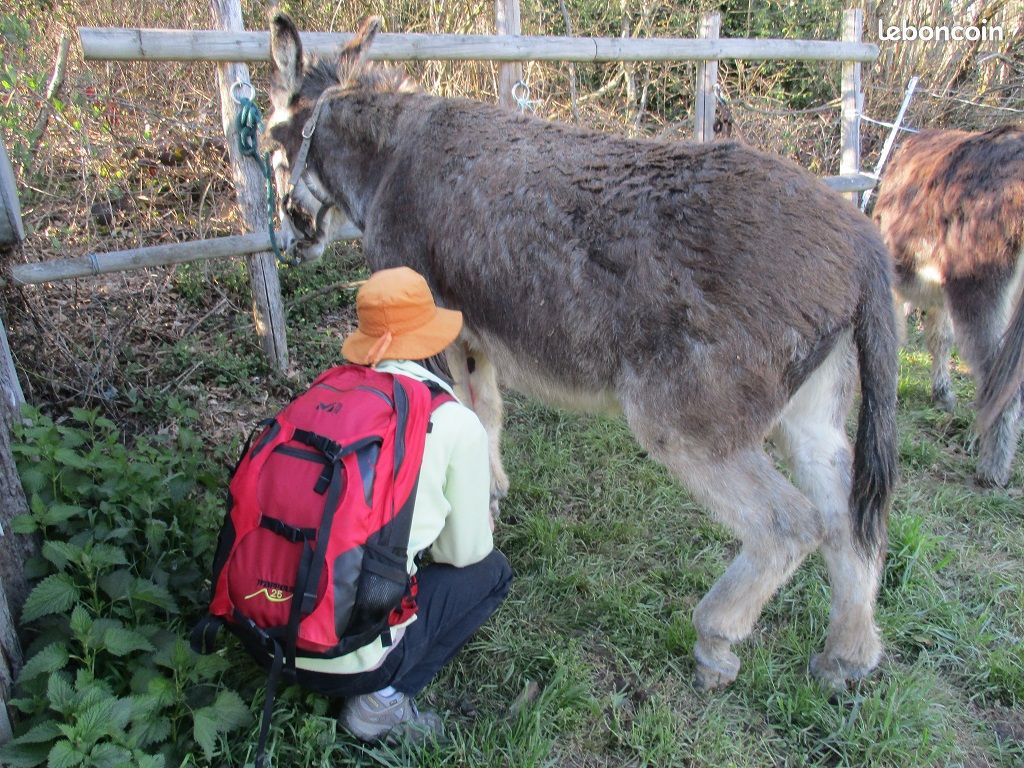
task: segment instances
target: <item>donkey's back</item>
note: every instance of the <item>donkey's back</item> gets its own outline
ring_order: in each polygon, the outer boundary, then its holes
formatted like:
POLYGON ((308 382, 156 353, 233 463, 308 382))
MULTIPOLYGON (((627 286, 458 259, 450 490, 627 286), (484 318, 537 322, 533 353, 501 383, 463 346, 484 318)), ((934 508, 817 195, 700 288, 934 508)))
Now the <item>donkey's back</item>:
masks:
POLYGON ((791 396, 853 321, 868 284, 888 272, 888 257, 874 227, 849 204, 795 164, 732 142, 703 145, 625 139, 513 114, 490 105, 418 94, 392 96, 402 119, 396 124, 395 175, 382 181, 373 218, 366 222, 366 238, 403 243, 370 249, 429 272, 442 299, 464 311, 469 329, 493 353, 511 383, 549 397, 557 383, 570 392, 602 388, 615 392, 647 390, 651 399, 673 392, 659 407, 677 427, 712 442, 760 442, 791 396))

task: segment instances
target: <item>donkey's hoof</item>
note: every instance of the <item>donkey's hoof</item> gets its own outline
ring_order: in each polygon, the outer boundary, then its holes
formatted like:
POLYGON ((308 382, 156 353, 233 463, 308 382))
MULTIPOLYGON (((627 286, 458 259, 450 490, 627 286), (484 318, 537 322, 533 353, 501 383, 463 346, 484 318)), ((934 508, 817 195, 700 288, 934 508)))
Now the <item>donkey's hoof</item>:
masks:
POLYGON ((955 409, 956 401, 955 395, 949 390, 933 390, 931 398, 932 404, 937 409, 949 413, 953 413, 955 409))
POLYGON ((499 500, 505 498, 509 493, 510 482, 503 470, 497 471, 492 465, 492 476, 490 494, 492 500, 499 500))
POLYGON ((1004 471, 994 471, 990 468, 979 466, 976 471, 974 478, 976 484, 983 488, 1003 488, 1008 484, 1010 473, 1008 469, 1004 471))
POLYGON ((871 673, 877 665, 852 662, 836 657, 828 657, 823 653, 812 656, 810 663, 810 670, 813 676, 825 687, 833 691, 841 691, 846 689, 848 682, 862 679, 871 673))
POLYGON ((697 689, 703 691, 711 691, 724 688, 731 684, 737 677, 740 663, 738 657, 730 653, 731 659, 725 660, 729 663, 714 665, 707 665, 697 661, 694 682, 697 689))
POLYGON ((698 690, 709 691, 726 687, 736 679, 740 666, 740 660, 735 654, 728 650, 717 650, 713 653, 709 653, 699 641, 695 646, 694 652, 696 659, 695 686, 698 690))

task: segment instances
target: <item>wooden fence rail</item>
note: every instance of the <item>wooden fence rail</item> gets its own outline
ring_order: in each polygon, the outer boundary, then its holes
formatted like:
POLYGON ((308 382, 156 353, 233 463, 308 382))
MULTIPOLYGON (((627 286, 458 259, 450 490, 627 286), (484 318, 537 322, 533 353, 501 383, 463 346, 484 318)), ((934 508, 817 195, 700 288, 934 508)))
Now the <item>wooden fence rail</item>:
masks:
MULTIPOLYGON (((235 256, 244 256, 270 250, 270 240, 268 232, 248 234, 150 246, 111 252, 90 254, 71 258, 11 265, 12 280, 19 286, 94 276, 102 274, 235 256)), ((821 178, 823 183, 839 192, 862 192, 872 188, 876 184, 874 177, 865 173, 821 178)), ((360 238, 362 233, 350 224, 339 235, 338 240, 360 238)))
MULTIPOLYGON (((762 60, 842 61, 871 62, 879 56, 877 45, 855 42, 775 39, 694 39, 566 37, 381 33, 375 39, 369 57, 384 60, 449 60, 619 62, 626 61, 707 61, 727 59, 762 60)), ((248 62, 269 61, 269 33, 256 31, 238 32, 127 28, 82 28, 78 30, 85 60, 136 60, 248 62)), ((320 54, 335 53, 353 36, 349 33, 301 33, 304 50, 320 54)))
MULTIPOLYGON (((270 233, 264 232, 142 247, 110 252, 89 254, 77 257, 11 265, 10 270, 14 283, 20 285, 37 284, 153 267, 238 256, 245 256, 271 250, 270 233)), ((342 239, 358 239, 362 234, 352 226, 342 233, 342 239)))

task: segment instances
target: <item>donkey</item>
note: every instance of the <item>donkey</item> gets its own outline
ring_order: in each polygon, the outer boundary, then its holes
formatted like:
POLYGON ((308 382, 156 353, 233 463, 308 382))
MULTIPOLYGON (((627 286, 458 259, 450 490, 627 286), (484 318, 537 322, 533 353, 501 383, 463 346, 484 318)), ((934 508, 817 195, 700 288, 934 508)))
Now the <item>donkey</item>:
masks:
POLYGON ((300 256, 317 257, 340 225, 350 221, 362 231, 365 257, 373 270, 405 264, 424 274, 441 303, 464 312, 465 330, 449 360, 461 396, 475 407, 493 439, 494 491, 500 496, 508 486, 496 449, 502 410, 497 381, 553 404, 621 412, 637 441, 743 542, 741 552, 694 609, 696 684, 705 690, 733 682, 741 663, 730 647, 749 634, 765 603, 811 552, 822 549, 832 584, 830 628, 823 652, 811 659, 812 673, 832 687, 863 676, 877 665, 882 649, 873 613, 886 542, 887 515, 896 472, 894 419, 897 366, 889 257, 875 227, 859 211, 791 162, 731 142, 702 145, 626 139, 536 119, 479 102, 426 95, 399 69, 374 66, 366 58, 378 24, 368 20, 335 61, 304 60, 299 35, 289 18, 278 14, 271 19, 272 103, 267 132, 277 144, 276 173, 288 191, 280 214, 300 256), (845 431, 859 361, 862 396, 855 454, 845 431), (763 445, 770 434, 789 460, 798 489, 776 467, 763 445))
POLYGON ((1009 480, 1020 429, 1024 374, 1024 302, 1021 285, 1024 274, 1024 127, 1007 126, 980 133, 938 130, 922 132, 903 142, 883 179, 873 214, 895 259, 898 297, 924 310, 925 341, 931 355, 932 398, 938 407, 952 411, 955 401, 948 369, 953 339, 971 367, 979 389, 977 430, 980 434, 976 479, 984 485, 1005 485, 1009 480))

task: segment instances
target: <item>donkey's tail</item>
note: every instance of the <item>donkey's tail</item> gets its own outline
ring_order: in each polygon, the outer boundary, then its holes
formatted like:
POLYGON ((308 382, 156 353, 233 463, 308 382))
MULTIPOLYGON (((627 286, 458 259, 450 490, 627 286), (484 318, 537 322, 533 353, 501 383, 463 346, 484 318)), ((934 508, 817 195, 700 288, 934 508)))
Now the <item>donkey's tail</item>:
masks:
POLYGON ((1024 282, 1022 282, 1014 313, 998 347, 977 399, 979 433, 987 431, 1012 398, 1017 395, 1024 380, 1024 282))
POLYGON ((897 475, 895 416, 898 375, 898 349, 895 331, 895 317, 887 252, 880 248, 878 257, 865 259, 873 267, 865 277, 859 307, 854 326, 854 337, 858 352, 861 386, 861 400, 856 439, 851 496, 851 512, 854 534, 858 546, 866 555, 874 556, 886 546, 889 507, 897 475))

